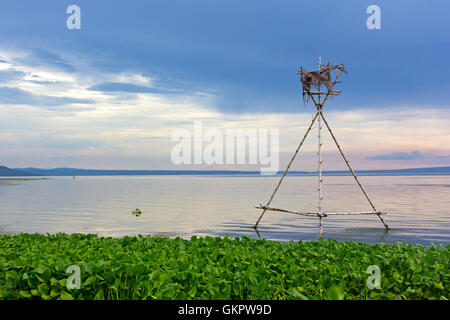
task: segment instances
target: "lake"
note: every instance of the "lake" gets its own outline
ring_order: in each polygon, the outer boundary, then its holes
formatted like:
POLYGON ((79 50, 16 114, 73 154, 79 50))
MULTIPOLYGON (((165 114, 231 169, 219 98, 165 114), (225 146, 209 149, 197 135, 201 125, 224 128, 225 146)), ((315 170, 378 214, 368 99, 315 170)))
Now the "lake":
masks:
MULTIPOLYGON (((184 176, 103 176, 51 177, 45 180, 22 181, 16 180, 0 180, 0 233, 96 233, 101 236, 154 235, 189 238, 194 235, 199 236, 248 236, 280 241, 317 240, 319 233, 318 218, 268 211, 260 223, 259 234, 251 229, 261 212, 253 206, 266 203, 280 176, 266 176, 210 175, 202 176, 188 175, 184 176), (142 214, 139 218, 132 215, 132 211, 137 208, 141 209, 142 214)), ((360 241, 372 244, 380 242, 391 243, 401 242, 426 245, 432 243, 450 244, 450 176, 361 176, 360 180, 377 209, 389 212, 384 217, 391 229, 386 231, 377 216, 337 216, 324 218, 324 237, 345 241, 360 241)), ((325 176, 324 181, 324 211, 352 212, 371 211, 370 206, 351 176, 325 176)), ((317 211, 317 176, 287 176, 271 206, 290 210, 317 211)))

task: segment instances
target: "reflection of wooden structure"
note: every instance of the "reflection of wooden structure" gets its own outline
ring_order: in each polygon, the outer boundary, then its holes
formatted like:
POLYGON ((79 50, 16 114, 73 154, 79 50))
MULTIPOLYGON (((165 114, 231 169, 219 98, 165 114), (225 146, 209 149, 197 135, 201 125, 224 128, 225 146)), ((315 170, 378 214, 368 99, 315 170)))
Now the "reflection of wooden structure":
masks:
POLYGON ((254 227, 256 230, 259 223, 266 211, 273 211, 291 213, 299 215, 308 216, 319 217, 320 237, 323 233, 322 218, 332 215, 377 215, 387 230, 388 226, 380 215, 387 213, 377 210, 362 186, 344 154, 323 114, 322 109, 329 96, 339 95, 342 91, 334 91, 334 86, 338 83, 338 79, 342 72, 346 72, 343 64, 335 65, 322 65, 319 57, 319 67, 317 71, 308 71, 301 68, 298 72, 302 86, 302 93, 304 102, 312 100, 317 110, 305 134, 271 196, 265 206, 262 205, 255 207, 263 210, 254 227), (318 212, 309 212, 293 211, 269 207, 282 182, 305 140, 313 125, 317 118, 318 122, 318 212), (321 202, 323 198, 322 191, 322 168, 321 170, 322 160, 321 149, 322 145, 321 138, 322 120, 323 120, 348 168, 373 210, 372 212, 348 213, 324 212, 322 206, 321 202), (323 100, 320 99, 324 96, 323 100))

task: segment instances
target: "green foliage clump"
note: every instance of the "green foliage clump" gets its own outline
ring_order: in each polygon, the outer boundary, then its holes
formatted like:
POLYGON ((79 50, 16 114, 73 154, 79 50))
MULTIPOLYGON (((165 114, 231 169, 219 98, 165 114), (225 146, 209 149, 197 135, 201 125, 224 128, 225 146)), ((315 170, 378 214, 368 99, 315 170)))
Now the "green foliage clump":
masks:
POLYGON ((235 238, 193 237, 189 240, 144 236, 118 238, 104 238, 93 235, 71 234, 42 235, 36 234, 0 235, 0 299, 395 299, 447 299, 449 295, 449 246, 435 246, 425 247, 402 244, 392 245, 380 244, 375 246, 354 242, 320 241, 282 243, 245 237, 235 238), (379 289, 368 289, 366 282, 370 275, 366 272, 369 265, 377 265, 381 272, 381 284, 379 289), (70 265, 80 266, 81 289, 67 289, 67 280, 72 275, 65 272, 70 265))
POLYGON ((132 215, 137 216, 135 217, 139 217, 142 213, 142 211, 138 208, 132 211, 132 215))

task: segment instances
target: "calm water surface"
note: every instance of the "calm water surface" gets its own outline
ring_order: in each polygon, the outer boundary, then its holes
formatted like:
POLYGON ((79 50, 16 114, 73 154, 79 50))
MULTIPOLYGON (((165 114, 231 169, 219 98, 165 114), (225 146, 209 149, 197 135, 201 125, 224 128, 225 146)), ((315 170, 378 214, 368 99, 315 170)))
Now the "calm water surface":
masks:
MULTIPOLYGON (((212 176, 133 176, 73 177, 52 177, 47 180, 21 181, 0 180, 0 233, 58 233, 96 233, 102 236, 119 236, 144 234, 189 238, 194 235, 199 236, 260 236, 267 239, 282 241, 314 240, 318 238, 318 219, 277 212, 267 212, 260 225, 259 235, 252 228, 261 211, 253 207, 267 201, 279 177, 243 176, 212 176), (130 212, 139 207, 143 212, 140 217, 134 217, 130 212)), ((388 243, 404 242, 428 245, 432 242, 450 245, 450 176, 361 176, 361 181, 377 209, 389 212, 385 219, 391 228, 387 233, 376 216, 328 217, 324 219, 324 238, 361 241, 373 244, 382 241, 388 243)), ((324 197, 323 206, 326 211, 371 211, 370 207, 351 177, 324 176, 324 197)), ((317 178, 310 176, 287 176, 271 206, 295 210, 317 210, 317 178)))

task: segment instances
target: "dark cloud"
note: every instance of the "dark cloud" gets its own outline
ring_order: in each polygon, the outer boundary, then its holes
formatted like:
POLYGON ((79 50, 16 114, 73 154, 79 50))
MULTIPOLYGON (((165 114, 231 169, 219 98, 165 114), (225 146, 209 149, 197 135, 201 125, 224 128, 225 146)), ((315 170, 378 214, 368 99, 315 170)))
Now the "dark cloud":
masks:
POLYGON ((373 156, 367 156, 366 159, 369 160, 412 160, 417 159, 424 158, 424 155, 418 151, 413 151, 409 153, 407 152, 396 152, 388 154, 377 155, 373 156))
POLYGON ((14 105, 21 104, 39 106, 45 106, 49 107, 61 105, 75 104, 91 104, 95 102, 93 100, 85 99, 81 99, 66 97, 55 97, 44 95, 36 95, 21 89, 8 87, 0 87, 0 104, 10 104, 14 105))
POLYGON ((26 65, 33 66, 48 66, 54 68, 60 69, 64 71, 72 73, 76 71, 76 68, 69 62, 63 58, 58 54, 54 53, 42 48, 32 50, 30 55, 24 58, 17 59, 17 61, 26 65))
MULTIPOLYGON (((303 111, 297 68, 302 66, 308 69, 316 68, 318 55, 325 62, 344 63, 348 73, 336 87, 343 94, 327 101, 325 108, 337 110, 360 108, 388 107, 402 105, 419 108, 424 104, 448 109, 450 82, 445 62, 449 55, 450 21, 447 17, 450 3, 443 1, 437 6, 431 6, 424 1, 382 1, 382 30, 368 30, 366 26, 368 1, 336 1, 332 0, 314 1, 286 1, 281 5, 275 1, 260 1, 257 6, 253 2, 234 0, 215 2, 205 0, 178 2, 175 7, 171 1, 131 1, 126 2, 100 0, 83 2, 83 11, 89 15, 79 32, 67 30, 60 13, 66 8, 44 1, 28 1, 26 11, 20 1, 8 1, 0 12, 0 21, 9 28, 0 28, 0 43, 9 46, 13 43, 23 44, 21 49, 38 44, 51 49, 34 50, 32 56, 24 59, 24 63, 57 67, 70 72, 75 70, 73 64, 54 52, 69 52, 75 56, 79 55, 98 70, 111 73, 134 69, 144 74, 165 74, 172 79, 181 79, 198 88, 208 88, 217 94, 217 110, 228 113, 279 112, 303 111), (23 20, 33 27, 24 29, 23 20), (103 13, 106 6, 109 14, 103 13)), ((91 88, 108 92, 157 93, 172 93, 163 90, 138 86, 118 89, 117 85, 105 85, 91 88)), ((169 84, 156 88, 180 88, 169 84)))

